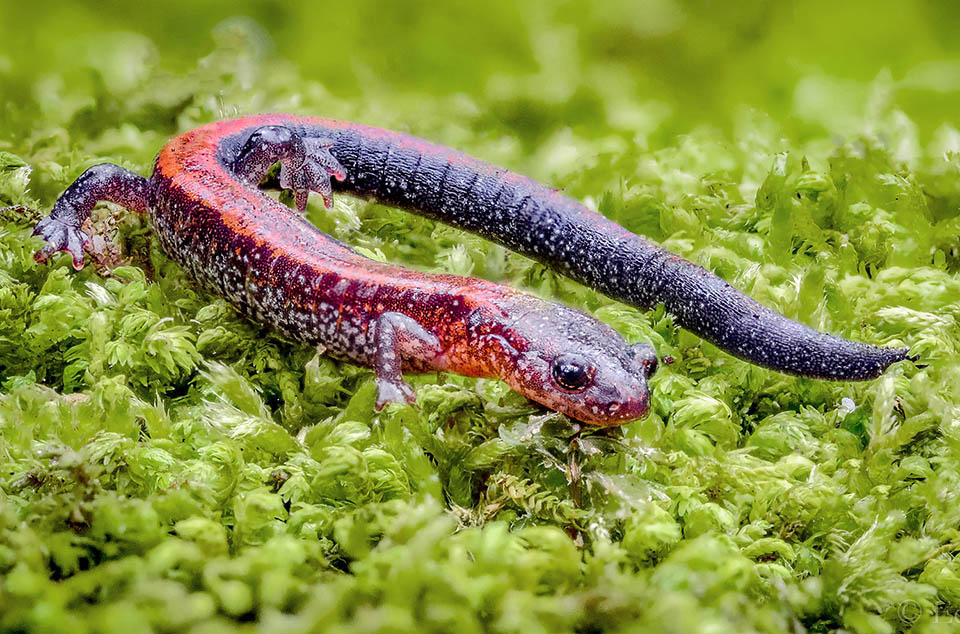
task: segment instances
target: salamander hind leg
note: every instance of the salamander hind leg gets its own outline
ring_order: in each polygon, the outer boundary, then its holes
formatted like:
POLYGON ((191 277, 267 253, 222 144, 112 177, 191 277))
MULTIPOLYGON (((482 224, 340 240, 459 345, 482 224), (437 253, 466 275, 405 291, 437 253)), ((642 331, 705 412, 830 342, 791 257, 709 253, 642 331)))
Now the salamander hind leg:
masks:
POLYGON ((402 378, 403 360, 417 360, 430 364, 435 362, 444 354, 439 340, 409 316, 395 312, 387 312, 379 316, 375 323, 375 343, 374 366, 378 391, 375 409, 380 410, 389 402, 405 402, 412 403, 416 400, 414 391, 402 378))
POLYGON ((150 197, 150 181, 130 171, 113 164, 100 164, 87 169, 57 200, 50 214, 39 221, 32 234, 41 236, 47 242, 34 254, 37 262, 44 262, 50 256, 63 250, 71 253, 74 269, 82 269, 84 262, 84 247, 91 239, 81 228, 95 206, 100 201, 114 202, 138 213, 148 212, 150 197))
POLYGON ((321 195, 327 208, 332 206, 332 195, 331 176, 341 181, 346 177, 345 170, 329 151, 334 142, 328 139, 302 136, 293 129, 280 125, 262 127, 253 132, 241 149, 233 163, 233 169, 241 177, 252 183, 258 184, 276 162, 280 163, 280 187, 293 191, 297 210, 304 214, 309 193, 313 191, 321 195))

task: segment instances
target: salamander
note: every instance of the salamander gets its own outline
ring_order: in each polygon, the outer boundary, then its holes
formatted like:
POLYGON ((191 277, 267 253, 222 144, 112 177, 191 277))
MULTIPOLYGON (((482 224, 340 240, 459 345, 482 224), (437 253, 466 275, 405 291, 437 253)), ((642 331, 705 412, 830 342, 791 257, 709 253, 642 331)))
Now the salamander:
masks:
POLYGON ((642 416, 649 406, 646 380, 657 364, 650 346, 630 347, 616 333, 583 313, 482 280, 417 273, 362 258, 256 188, 271 166, 280 163, 280 186, 293 190, 296 208, 304 211, 310 191, 320 193, 328 207, 334 192, 343 192, 412 211, 479 234, 530 257, 613 298, 646 310, 661 302, 680 325, 741 359, 789 374, 832 380, 866 380, 879 376, 890 364, 907 358, 908 349, 874 346, 825 334, 790 319, 754 301, 712 273, 647 241, 565 195, 516 173, 410 135, 343 121, 278 114, 247 117, 209 124, 173 139, 160 151, 150 180, 108 163, 92 167, 69 187, 34 231, 47 241, 36 256, 41 260, 58 251, 68 250, 81 268, 86 237, 80 226, 98 200, 109 200, 151 216, 161 246, 197 280, 227 297, 249 316, 274 326, 292 338, 326 347, 331 352, 377 370, 380 404, 413 397, 399 372, 445 369, 471 376, 497 376, 531 399, 590 423, 614 424, 642 416))
POLYGON ((334 125, 346 130, 346 124, 274 114, 209 124, 173 139, 160 151, 149 179, 112 164, 93 165, 68 187, 33 231, 47 241, 36 254, 38 262, 61 250, 71 253, 75 269, 83 268, 87 236, 81 227, 98 201, 106 200, 150 216, 160 246, 198 282, 228 299, 245 315, 324 352, 375 369, 378 410, 390 402, 415 401, 413 389, 402 379, 402 372, 449 371, 472 377, 496 377, 536 402, 592 425, 616 425, 645 416, 650 406, 648 380, 657 367, 657 357, 650 344, 627 344, 615 330, 580 311, 481 279, 423 273, 371 260, 315 228, 303 217, 309 192, 321 193, 328 208, 331 204, 331 179, 368 183, 380 177, 367 173, 354 161, 340 162, 334 125), (270 168, 280 162, 280 186, 293 190, 297 212, 273 200, 257 187, 270 168))

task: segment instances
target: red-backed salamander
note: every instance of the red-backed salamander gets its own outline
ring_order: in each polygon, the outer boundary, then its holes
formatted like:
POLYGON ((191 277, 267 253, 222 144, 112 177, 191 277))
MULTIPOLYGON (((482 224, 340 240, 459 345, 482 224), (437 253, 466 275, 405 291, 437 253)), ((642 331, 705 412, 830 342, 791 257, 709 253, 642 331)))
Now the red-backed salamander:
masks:
MULTIPOLYGON (((437 186, 442 170, 432 173, 426 159, 418 180, 400 183, 363 171, 354 159, 343 165, 334 153, 336 133, 361 127, 330 121, 273 114, 209 124, 171 140, 159 153, 150 180, 110 163, 88 168, 58 199, 50 215, 40 221, 34 232, 47 240, 36 256, 41 262, 57 251, 69 251, 76 269, 82 268, 87 237, 80 228, 98 201, 107 200, 152 217, 155 233, 165 251, 199 282, 226 297, 246 315, 331 354, 374 369, 378 388, 377 409, 392 401, 414 401, 414 394, 401 372, 451 371, 471 377, 498 377, 528 398, 587 423, 613 426, 642 417, 649 411, 648 377, 656 370, 657 357, 649 344, 627 344, 616 331, 581 312, 481 279, 422 273, 370 260, 315 228, 304 217, 270 198, 257 187, 274 163, 280 162, 280 185, 293 190, 298 211, 304 212, 309 191, 321 193, 328 208, 331 203, 331 176, 342 181, 390 183, 402 187, 437 186)), ((403 151, 428 148, 423 142, 405 137, 403 151)))
POLYGON ((627 346, 616 333, 580 312, 480 280, 417 273, 364 259, 257 190, 256 186, 275 162, 281 162, 280 186, 294 190, 296 205, 303 212, 309 191, 319 192, 329 207, 332 191, 342 191, 413 211, 484 236, 535 259, 607 295, 646 310, 661 302, 679 324, 741 359, 790 374, 833 380, 864 380, 878 377, 890 364, 907 358, 908 349, 879 347, 823 334, 760 305, 711 273, 651 243, 558 192, 515 173, 409 135, 341 121, 285 115, 261 115, 210 124, 176 138, 160 151, 151 180, 112 165, 93 166, 69 187, 34 231, 47 240, 37 259, 65 249, 81 268, 86 237, 79 227, 97 201, 106 199, 152 216, 160 244, 197 279, 225 295, 248 315, 275 326, 291 337, 324 346, 332 352, 376 369, 381 402, 413 397, 399 372, 444 369, 472 376, 497 376, 530 398, 588 423, 615 424, 642 416, 648 409, 647 379, 657 362, 649 345, 627 346))

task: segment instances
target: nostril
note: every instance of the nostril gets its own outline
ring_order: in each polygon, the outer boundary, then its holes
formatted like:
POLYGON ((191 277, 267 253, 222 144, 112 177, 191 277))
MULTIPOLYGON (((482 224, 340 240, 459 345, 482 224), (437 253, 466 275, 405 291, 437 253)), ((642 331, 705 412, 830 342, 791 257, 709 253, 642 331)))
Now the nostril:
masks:
POLYGON ((655 355, 653 358, 643 360, 641 364, 642 366, 645 377, 649 379, 656 371, 658 367, 658 360, 655 355))
POLYGON ((658 361, 656 351, 650 344, 644 343, 636 343, 629 347, 630 354, 634 360, 640 366, 645 377, 648 378, 654 374, 658 365, 658 361))

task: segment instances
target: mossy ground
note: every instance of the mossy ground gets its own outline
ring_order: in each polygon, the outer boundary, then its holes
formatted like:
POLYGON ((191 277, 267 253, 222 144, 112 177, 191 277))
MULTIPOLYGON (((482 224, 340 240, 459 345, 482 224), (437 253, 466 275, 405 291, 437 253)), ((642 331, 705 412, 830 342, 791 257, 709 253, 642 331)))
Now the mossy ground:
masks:
POLYGON ((638 9, 631 3, 478 3, 474 6, 248 3, 240 9, 173 1, 129 12, 128 4, 64 4, 48 10, 2 2, 0 174, 0 568, 0 630, 56 632, 236 631, 681 632, 954 632, 960 611, 960 147, 956 15, 930 3, 815 3, 801 10, 774 3, 739 8, 663 0, 638 9), (309 216, 320 228, 374 256, 424 269, 487 277, 580 307, 672 359, 653 379, 654 409, 648 418, 608 433, 576 429, 569 421, 534 407, 496 382, 432 375, 413 378, 419 403, 374 414, 371 372, 324 358, 240 318, 227 303, 201 291, 159 250, 147 223, 106 204, 96 214, 96 227, 119 244, 126 266, 74 272, 65 256, 37 266, 30 227, 68 183, 96 161, 113 161, 147 175, 154 153, 175 133, 223 117, 266 110, 331 116, 409 131, 549 182, 636 231, 715 271, 762 302, 817 328, 873 344, 910 345, 925 367, 900 364, 872 383, 842 384, 791 378, 746 365, 678 329, 661 310, 643 315, 479 239, 411 215, 341 196, 330 213, 313 202, 309 216))

